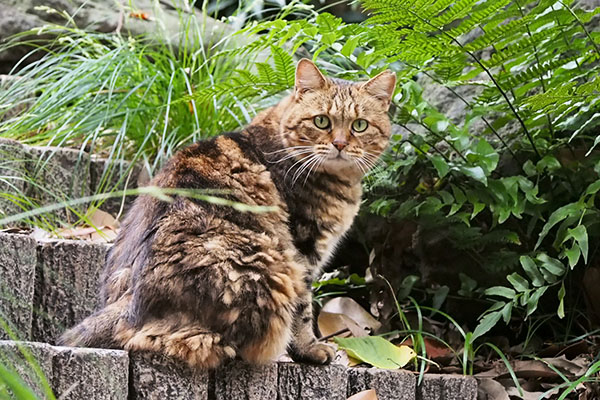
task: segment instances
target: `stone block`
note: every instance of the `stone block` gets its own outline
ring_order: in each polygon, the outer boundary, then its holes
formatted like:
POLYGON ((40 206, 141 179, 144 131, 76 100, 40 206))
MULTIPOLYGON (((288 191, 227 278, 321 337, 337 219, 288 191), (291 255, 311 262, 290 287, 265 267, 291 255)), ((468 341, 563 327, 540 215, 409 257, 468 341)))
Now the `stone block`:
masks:
POLYGON ((362 391, 370 389, 375 389, 378 400, 394 400, 398 399, 409 400, 415 400, 416 378, 412 373, 400 370, 386 370, 374 368, 348 368, 348 397, 362 391))
MULTIPOLYGON (((141 169, 138 164, 131 167, 131 163, 121 160, 109 162, 109 160, 92 156, 92 161, 90 170, 91 182, 91 190, 95 193, 105 193, 113 191, 119 191, 138 188, 139 184, 138 180, 141 169)), ((133 195, 126 197, 116 197, 105 200, 99 208, 115 216, 122 214, 127 211, 135 198, 133 195)))
POLYGON ((28 165, 31 164, 29 155, 26 150, 25 146, 16 141, 8 139, 0 138, 0 219, 16 214, 22 211, 18 204, 18 198, 27 195, 27 187, 28 165))
POLYGON ((421 384, 417 387, 416 400, 477 400, 477 383, 474 377, 458 375, 448 375, 426 374, 421 384))
POLYGON ((347 370, 344 366, 340 365, 316 366, 304 364, 290 363, 279 363, 278 368, 278 386, 279 400, 301 400, 305 399, 318 400, 346 400, 346 396, 348 377, 347 370))
POLYGON ((55 350, 52 346, 43 343, 23 342, 18 342, 7 340, 0 340, 0 363, 11 370, 40 398, 47 398, 45 395, 51 383, 53 372, 53 358, 55 354, 55 350), (39 367, 42 376, 36 373, 31 362, 27 360, 24 353, 32 357, 32 361, 39 367))
POLYGON ((277 387, 278 379, 277 364, 273 363, 264 365, 251 365, 237 361, 228 364, 218 369, 214 373, 214 396, 210 398, 217 400, 256 400, 277 399, 277 387))
POLYGON ((38 262, 36 274, 32 331, 32 337, 37 341, 53 343, 68 328, 81 321, 95 310, 99 304, 100 278, 109 246, 105 244, 68 240, 52 240, 38 242, 37 254, 38 262))
MULTIPOLYGON (((92 194, 90 183, 90 159, 88 154, 77 150, 52 147, 27 147, 30 158, 36 161, 29 163, 29 175, 37 184, 30 188, 30 196, 43 205, 57 204, 64 201, 88 196, 92 194)), ((78 220, 75 214, 65 209, 60 209, 53 212, 56 217, 63 222, 72 223, 78 220)), ((83 213, 87 207, 87 203, 71 207, 83 213)))
POLYGON ((56 352, 53 358, 53 368, 52 387, 56 396, 62 400, 71 400, 92 399, 96 400, 123 399, 128 399, 129 358, 127 352, 118 350, 94 349, 84 348, 54 347, 56 352))
POLYGON ((183 362, 157 353, 147 352, 131 352, 130 357, 130 376, 131 387, 130 400, 164 400, 168 399, 179 400, 208 400, 208 390, 209 376, 208 372, 191 368, 183 362))
MULTIPOLYGON (((34 293, 34 285, 36 265, 36 241, 28 236, 14 234, 0 233, 0 317, 10 326, 17 338, 26 340, 30 339, 32 331, 32 308, 34 293)), ((0 328, 0 339, 10 336, 0 328)))

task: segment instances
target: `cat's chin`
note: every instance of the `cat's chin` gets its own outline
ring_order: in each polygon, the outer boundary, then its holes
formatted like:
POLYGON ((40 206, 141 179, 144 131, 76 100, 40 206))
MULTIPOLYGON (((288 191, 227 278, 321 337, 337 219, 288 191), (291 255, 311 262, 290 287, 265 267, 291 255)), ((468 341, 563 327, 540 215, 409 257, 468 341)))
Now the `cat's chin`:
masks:
POLYGON ((321 167, 328 172, 332 173, 348 175, 349 176, 362 175, 362 172, 357 166, 350 156, 344 155, 339 155, 335 157, 329 157, 325 159, 321 167))

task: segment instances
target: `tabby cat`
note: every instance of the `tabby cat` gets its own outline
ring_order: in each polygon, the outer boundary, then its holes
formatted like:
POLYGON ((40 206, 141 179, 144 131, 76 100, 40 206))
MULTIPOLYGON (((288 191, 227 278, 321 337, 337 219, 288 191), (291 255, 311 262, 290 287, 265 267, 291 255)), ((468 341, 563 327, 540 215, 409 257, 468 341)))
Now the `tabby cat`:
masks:
POLYGON ((102 308, 63 335, 59 344, 67 345, 157 351, 179 358, 197 368, 214 368, 229 358, 239 357, 251 363, 265 363, 287 350, 294 360, 321 364, 328 363, 335 354, 331 347, 316 340, 312 325, 311 283, 353 222, 361 200, 361 178, 377 159, 388 143, 391 127, 387 113, 397 80, 391 71, 384 71, 367 82, 354 82, 324 77, 311 61, 304 59, 297 64, 294 92, 277 105, 260 113, 243 132, 229 133, 190 146, 177 153, 150 184, 164 188, 227 189, 230 199, 246 204, 278 207, 276 212, 249 213, 185 197, 178 197, 171 204, 149 196, 141 196, 135 201, 107 258, 101 294, 102 308))

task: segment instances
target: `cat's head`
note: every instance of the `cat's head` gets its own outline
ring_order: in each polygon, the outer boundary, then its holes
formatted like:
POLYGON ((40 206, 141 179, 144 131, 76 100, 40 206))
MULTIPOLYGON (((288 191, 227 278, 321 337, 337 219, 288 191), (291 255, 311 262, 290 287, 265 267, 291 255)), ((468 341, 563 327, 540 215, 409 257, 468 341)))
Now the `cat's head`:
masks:
POLYGON ((395 87, 396 79, 395 74, 388 70, 381 73, 367 82, 353 82, 325 77, 311 61, 303 58, 297 65, 294 91, 286 103, 282 115, 280 129, 284 145, 288 148, 289 154, 314 168, 341 169, 355 168, 357 172, 364 173, 374 165, 377 159, 387 146, 391 132, 391 125, 388 115, 388 111, 395 87))

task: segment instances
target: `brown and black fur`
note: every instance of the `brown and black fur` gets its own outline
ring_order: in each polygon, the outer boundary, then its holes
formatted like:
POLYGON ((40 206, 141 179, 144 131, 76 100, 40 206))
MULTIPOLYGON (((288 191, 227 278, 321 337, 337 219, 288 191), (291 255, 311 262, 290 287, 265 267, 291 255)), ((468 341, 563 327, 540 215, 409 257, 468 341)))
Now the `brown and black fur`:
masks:
POLYGON ((387 111, 395 82, 394 75, 386 71, 365 84, 324 78, 310 61, 302 60, 298 66, 295 92, 278 105, 259 114, 243 132, 226 134, 190 146, 177 153, 150 184, 163 188, 226 189, 228 199, 251 205, 276 206, 277 212, 248 213, 186 197, 178 197, 171 204, 146 195, 138 198, 122 225, 121 231, 108 256, 103 281, 101 309, 64 334, 59 343, 68 345, 149 350, 166 353, 201 368, 213 368, 226 359, 238 356, 249 362, 262 363, 274 359, 287 348, 294 359, 317 363, 328 363, 334 355, 330 346, 317 342, 313 331, 310 283, 352 223, 361 199, 360 178, 386 146, 391 131, 387 111), (347 127, 358 117, 369 120, 369 128, 360 135, 347 127), (314 115, 331 116, 331 130, 318 129, 313 122, 314 115))

